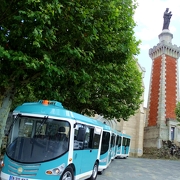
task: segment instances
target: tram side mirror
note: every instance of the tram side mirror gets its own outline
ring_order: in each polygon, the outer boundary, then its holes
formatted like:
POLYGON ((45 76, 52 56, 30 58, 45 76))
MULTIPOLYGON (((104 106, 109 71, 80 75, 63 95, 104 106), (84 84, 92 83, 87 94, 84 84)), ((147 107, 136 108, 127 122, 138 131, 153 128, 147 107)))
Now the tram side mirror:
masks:
POLYGON ((83 142, 85 137, 86 129, 84 128, 79 128, 79 130, 77 136, 77 141, 82 141, 83 142))

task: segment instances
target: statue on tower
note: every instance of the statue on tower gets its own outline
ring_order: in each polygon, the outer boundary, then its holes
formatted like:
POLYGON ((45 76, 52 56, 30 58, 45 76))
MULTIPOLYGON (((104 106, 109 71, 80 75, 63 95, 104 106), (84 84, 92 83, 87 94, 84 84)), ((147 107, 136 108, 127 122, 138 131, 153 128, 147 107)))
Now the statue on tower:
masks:
POLYGON ((169 9, 170 8, 166 8, 166 10, 165 10, 163 18, 164 18, 163 29, 161 30, 168 29, 169 29, 169 27, 171 16, 172 16, 171 11, 169 12, 168 13, 169 9))

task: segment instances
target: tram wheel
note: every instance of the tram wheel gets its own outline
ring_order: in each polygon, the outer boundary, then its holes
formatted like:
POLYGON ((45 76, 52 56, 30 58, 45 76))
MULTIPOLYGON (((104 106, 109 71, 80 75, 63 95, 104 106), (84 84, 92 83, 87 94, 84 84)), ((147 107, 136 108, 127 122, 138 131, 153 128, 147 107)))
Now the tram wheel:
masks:
POLYGON ((70 166, 68 167, 67 167, 61 176, 61 179, 59 180, 74 180, 74 175, 73 170, 70 166))
POLYGON ((97 161, 94 165, 92 174, 90 178, 87 180, 96 180, 98 172, 98 165, 97 161))

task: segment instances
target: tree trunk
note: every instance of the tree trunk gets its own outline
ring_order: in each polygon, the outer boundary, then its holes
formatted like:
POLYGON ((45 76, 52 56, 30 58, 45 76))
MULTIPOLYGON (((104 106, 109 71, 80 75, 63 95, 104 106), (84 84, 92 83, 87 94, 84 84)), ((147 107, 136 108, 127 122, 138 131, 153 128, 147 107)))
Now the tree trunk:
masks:
POLYGON ((1 103, 0 104, 1 105, 0 108, 0 148, 1 150, 2 142, 2 141, 4 137, 4 132, 6 124, 7 118, 8 118, 8 114, 9 114, 12 102, 12 95, 11 93, 7 93, 7 95, 3 98, 1 103))

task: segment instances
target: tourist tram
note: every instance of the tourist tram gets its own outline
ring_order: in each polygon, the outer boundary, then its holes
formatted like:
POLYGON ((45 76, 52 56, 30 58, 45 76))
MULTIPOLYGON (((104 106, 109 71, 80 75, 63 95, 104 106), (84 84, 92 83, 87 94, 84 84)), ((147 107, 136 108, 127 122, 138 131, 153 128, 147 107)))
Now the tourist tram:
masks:
POLYGON ((0 176, 2 180, 81 180, 85 179, 94 180, 96 179, 98 171, 101 172, 106 169, 112 160, 117 157, 125 157, 129 156, 130 137, 115 130, 103 123, 94 119, 87 117, 65 109, 60 102, 54 101, 40 100, 39 102, 29 103, 25 103, 17 107, 13 112, 13 121, 8 138, 9 144, 6 150, 6 153, 1 163, 2 170, 0 176))

